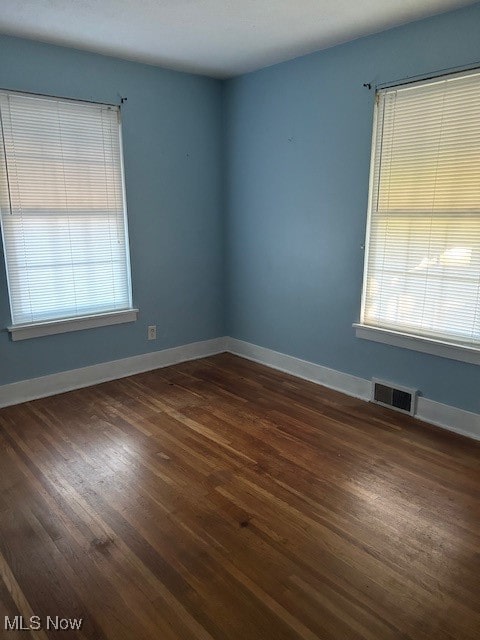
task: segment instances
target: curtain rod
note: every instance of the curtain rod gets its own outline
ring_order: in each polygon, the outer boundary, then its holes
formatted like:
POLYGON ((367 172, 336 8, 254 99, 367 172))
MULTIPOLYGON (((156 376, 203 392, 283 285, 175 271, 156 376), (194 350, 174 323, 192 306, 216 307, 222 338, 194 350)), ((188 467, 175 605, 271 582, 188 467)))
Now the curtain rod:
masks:
POLYGON ((374 90, 382 89, 395 86, 400 86, 410 84, 418 81, 425 80, 435 79, 442 75, 448 75, 462 72, 463 71, 471 71, 476 69, 480 69, 480 60, 469 64, 446 68, 423 74, 413 75, 415 76, 409 76, 395 80, 376 83, 369 82, 363 84, 364 87, 370 90, 374 87, 374 90))
POLYGON ((127 101, 127 97, 117 94, 119 98, 119 103, 113 103, 91 100, 61 96, 45 93, 41 93, 21 90, 13 89, 2 87, 0 91, 4 91, 13 93, 17 93, 35 97, 43 97, 62 100, 80 102, 84 102, 90 104, 107 106, 108 107, 119 107, 127 101))

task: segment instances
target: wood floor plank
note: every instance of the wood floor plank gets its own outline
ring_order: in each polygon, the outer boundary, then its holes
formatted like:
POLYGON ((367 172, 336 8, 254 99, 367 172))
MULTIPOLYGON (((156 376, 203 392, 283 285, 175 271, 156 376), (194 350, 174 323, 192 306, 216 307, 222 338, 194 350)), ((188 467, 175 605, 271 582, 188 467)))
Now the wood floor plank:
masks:
POLYGON ((0 410, 0 619, 34 615, 84 619, 81 631, 42 629, 29 631, 2 631, 6 638, 85 638, 89 640, 477 640, 480 636, 480 445, 401 415, 228 354, 211 357, 0 410))

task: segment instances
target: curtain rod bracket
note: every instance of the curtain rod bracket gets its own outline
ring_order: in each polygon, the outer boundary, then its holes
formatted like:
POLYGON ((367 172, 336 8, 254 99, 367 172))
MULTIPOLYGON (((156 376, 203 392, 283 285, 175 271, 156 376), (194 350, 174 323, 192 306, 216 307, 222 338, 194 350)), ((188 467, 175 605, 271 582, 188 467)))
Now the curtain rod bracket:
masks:
POLYGON ((363 83, 363 87, 368 88, 366 89, 371 90, 372 87, 371 83, 363 83))

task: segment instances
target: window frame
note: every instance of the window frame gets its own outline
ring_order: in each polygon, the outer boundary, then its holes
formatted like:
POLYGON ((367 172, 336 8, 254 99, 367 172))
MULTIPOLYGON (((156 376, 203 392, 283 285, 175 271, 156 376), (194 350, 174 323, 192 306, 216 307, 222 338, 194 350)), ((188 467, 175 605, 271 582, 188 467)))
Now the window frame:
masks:
MULTIPOLYGON (((6 327, 13 341, 21 340, 63 333, 136 321, 138 317, 139 310, 133 304, 133 296, 128 219, 126 196, 122 123, 122 112, 121 105, 73 98, 6 89, 0 89, 5 94, 19 95, 55 101, 73 102, 77 104, 96 105, 115 109, 118 116, 118 142, 120 154, 120 176, 124 214, 125 254, 125 261, 129 306, 123 309, 103 310, 97 313, 91 313, 75 315, 15 324, 13 320, 12 309, 12 293, 9 281, 9 271, 7 262, 6 241, 3 228, 0 220, 1 251, 3 257, 8 293, 11 324, 6 327)), ((3 133, 0 140, 0 152, 5 154, 3 133)))
POLYGON ((480 72, 480 68, 470 68, 453 71, 449 73, 440 73, 420 79, 379 86, 375 87, 371 145, 368 197, 365 241, 363 245, 364 253, 360 313, 360 320, 352 325, 358 338, 438 356, 473 364, 480 364, 480 347, 470 343, 434 337, 397 330, 393 327, 382 327, 364 322, 368 280, 369 255, 371 242, 371 230, 376 153, 379 110, 378 91, 386 90, 409 85, 419 85, 451 76, 480 72))

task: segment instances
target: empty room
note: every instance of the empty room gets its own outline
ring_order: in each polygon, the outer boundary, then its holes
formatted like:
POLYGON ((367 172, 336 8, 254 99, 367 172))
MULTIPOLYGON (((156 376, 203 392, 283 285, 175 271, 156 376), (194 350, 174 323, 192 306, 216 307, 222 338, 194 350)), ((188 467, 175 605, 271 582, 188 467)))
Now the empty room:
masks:
POLYGON ((16 640, 479 640, 480 625, 480 3, 457 0, 241 0, 232 3, 215 0, 0 0, 0 639, 16 640))

